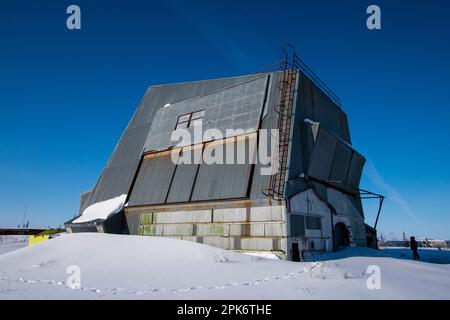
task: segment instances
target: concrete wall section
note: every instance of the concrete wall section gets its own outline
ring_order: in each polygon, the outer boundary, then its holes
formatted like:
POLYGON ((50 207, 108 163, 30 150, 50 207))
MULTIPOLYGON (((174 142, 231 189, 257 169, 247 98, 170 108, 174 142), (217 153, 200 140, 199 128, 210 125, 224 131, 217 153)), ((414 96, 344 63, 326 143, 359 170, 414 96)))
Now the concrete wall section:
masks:
POLYGON ((134 211, 127 214, 127 222, 129 226, 130 233, 148 236, 154 236, 173 237, 205 244, 229 250, 256 251, 276 251, 278 256, 285 257, 286 243, 286 237, 285 210, 284 206, 266 206, 264 207, 236 208, 164 212, 142 212, 138 213, 134 211), (138 227, 134 226, 138 220, 138 227))

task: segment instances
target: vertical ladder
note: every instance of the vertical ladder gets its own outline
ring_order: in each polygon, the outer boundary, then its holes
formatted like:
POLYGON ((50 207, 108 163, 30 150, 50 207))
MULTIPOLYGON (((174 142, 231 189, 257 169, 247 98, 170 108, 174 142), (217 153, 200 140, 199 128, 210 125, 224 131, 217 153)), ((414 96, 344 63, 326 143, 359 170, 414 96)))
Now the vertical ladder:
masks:
POLYGON ((286 178, 288 158, 289 145, 292 117, 294 107, 294 103, 298 71, 295 52, 291 57, 292 61, 289 61, 289 56, 287 52, 285 52, 282 64, 282 75, 278 86, 279 88, 279 103, 275 106, 275 110, 278 115, 277 124, 277 128, 279 131, 279 151, 277 155, 274 155, 273 161, 277 161, 278 166, 272 166, 274 170, 277 169, 279 170, 272 172, 268 195, 275 200, 282 200, 284 193, 284 187, 286 178))

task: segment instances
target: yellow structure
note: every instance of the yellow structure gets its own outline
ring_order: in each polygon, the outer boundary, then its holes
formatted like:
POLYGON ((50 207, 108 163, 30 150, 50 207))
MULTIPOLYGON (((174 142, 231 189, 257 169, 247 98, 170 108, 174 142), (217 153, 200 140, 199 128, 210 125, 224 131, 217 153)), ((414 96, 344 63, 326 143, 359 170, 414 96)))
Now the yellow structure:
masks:
POLYGON ((32 246, 38 244, 47 240, 50 238, 50 235, 43 235, 37 234, 39 235, 30 235, 28 238, 28 246, 32 246))
POLYGON ((36 235, 30 235, 28 238, 28 246, 32 246, 48 240, 54 237, 55 235, 65 231, 62 229, 49 229, 47 230, 42 232, 36 235))

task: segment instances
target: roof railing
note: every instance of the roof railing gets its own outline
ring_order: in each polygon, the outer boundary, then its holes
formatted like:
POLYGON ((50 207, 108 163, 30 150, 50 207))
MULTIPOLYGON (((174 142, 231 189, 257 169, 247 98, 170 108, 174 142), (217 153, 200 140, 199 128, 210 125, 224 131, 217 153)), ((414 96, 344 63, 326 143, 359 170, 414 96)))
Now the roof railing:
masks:
POLYGON ((254 72, 254 74, 259 73, 273 72, 275 70, 282 71, 286 69, 286 65, 291 69, 300 71, 306 76, 318 87, 336 104, 341 107, 342 103, 340 99, 320 78, 297 54, 294 47, 291 45, 287 44, 282 48, 283 57, 282 59, 264 68, 254 72))
POLYGON ((335 103, 339 106, 343 105, 342 104, 341 100, 320 78, 297 54, 295 49, 291 44, 286 44, 282 50, 284 58, 289 65, 293 68, 291 69, 299 70, 302 72, 318 87, 335 103))
POLYGON ((295 52, 294 51, 293 60, 293 67, 301 71, 317 86, 325 92, 329 98, 339 106, 343 105, 340 99, 317 75, 306 63, 297 56, 295 52))

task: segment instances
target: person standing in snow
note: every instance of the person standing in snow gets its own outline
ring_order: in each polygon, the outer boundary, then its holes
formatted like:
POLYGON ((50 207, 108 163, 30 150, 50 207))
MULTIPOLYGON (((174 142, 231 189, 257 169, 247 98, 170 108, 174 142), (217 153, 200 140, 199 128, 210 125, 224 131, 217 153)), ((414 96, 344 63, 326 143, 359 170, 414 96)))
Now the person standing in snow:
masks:
POLYGON ((413 253, 413 260, 420 259, 420 255, 419 257, 417 250, 418 250, 418 245, 417 241, 416 241, 414 236, 410 237, 410 247, 413 253))

